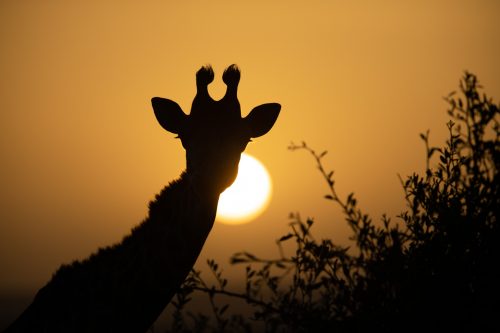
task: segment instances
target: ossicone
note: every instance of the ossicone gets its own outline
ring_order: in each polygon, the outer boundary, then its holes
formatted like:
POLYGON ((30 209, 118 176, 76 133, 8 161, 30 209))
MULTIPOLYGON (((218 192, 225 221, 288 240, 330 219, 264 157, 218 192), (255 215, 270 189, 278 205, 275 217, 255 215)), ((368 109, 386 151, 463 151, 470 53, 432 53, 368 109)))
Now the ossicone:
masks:
POLYGON ((206 86, 211 83, 214 79, 214 72, 211 66, 207 64, 207 65, 203 66, 197 71, 196 76, 197 86, 206 86))
POLYGON ((224 99, 232 99, 236 100, 237 98, 237 90, 240 79, 240 71, 236 64, 232 64, 227 68, 225 70, 222 77, 224 82, 227 86, 226 95, 225 93, 224 99))
POLYGON ((224 70, 224 72, 222 78, 223 78, 223 82, 228 86, 237 86, 239 82, 240 78, 240 71, 237 65, 233 64, 224 70))
POLYGON ((205 65, 198 70, 196 74, 197 96, 203 99, 211 99, 209 95, 207 86, 213 81, 214 77, 214 73, 212 67, 209 65, 205 65))

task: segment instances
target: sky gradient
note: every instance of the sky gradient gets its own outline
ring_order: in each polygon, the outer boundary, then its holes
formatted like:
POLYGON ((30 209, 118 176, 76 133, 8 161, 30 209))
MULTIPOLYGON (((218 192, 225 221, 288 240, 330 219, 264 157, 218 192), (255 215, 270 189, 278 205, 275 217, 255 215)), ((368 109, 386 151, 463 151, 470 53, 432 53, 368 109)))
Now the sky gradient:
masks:
POLYGON ((442 97, 456 89, 464 69, 476 73, 487 94, 497 101, 500 97, 499 1, 252 1, 245 5, 228 1, 83 1, 0 1, 0 183, 0 295, 40 288, 60 265, 87 256, 98 248, 120 241, 147 214, 147 204, 162 187, 179 176, 184 167, 184 151, 179 141, 158 126, 149 100, 156 95, 174 100, 188 113, 195 93, 195 73, 203 64, 212 64, 216 77, 208 89, 214 98, 221 98, 225 90, 221 77, 225 67, 235 62, 243 71, 238 93, 243 115, 259 104, 276 101, 283 106, 279 119, 269 134, 250 143, 246 151, 263 162, 273 178, 273 194, 268 209, 252 223, 233 227, 216 222, 199 260, 199 269, 209 257, 226 264, 230 254, 243 249, 272 256, 277 238, 286 232, 290 211, 315 218, 317 236, 347 243, 348 229, 337 208, 321 198, 327 190, 311 158, 304 153, 286 150, 289 143, 305 141, 316 150, 327 150, 326 167, 334 170, 339 195, 355 192, 361 207, 377 220, 384 211, 394 217, 404 209, 403 194, 397 175, 405 176, 425 169, 424 146, 418 134, 430 128, 432 144, 442 144, 446 138, 447 106, 442 97))

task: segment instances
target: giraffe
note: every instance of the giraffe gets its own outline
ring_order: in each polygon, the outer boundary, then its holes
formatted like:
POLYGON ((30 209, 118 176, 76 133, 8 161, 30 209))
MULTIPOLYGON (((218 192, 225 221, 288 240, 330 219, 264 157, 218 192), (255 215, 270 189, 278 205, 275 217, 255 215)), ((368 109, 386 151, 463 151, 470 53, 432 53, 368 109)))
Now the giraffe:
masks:
POLYGON ((276 103, 263 104, 254 108, 246 117, 242 118, 237 94, 240 72, 236 65, 229 66, 224 72, 222 78, 227 87, 225 96, 217 102, 211 98, 207 88, 214 78, 214 72, 208 64, 196 72, 197 93, 193 101, 190 114, 186 115, 178 104, 171 100, 158 97, 152 98, 152 106, 157 120, 164 129, 177 135, 186 151, 186 168, 179 178, 164 188, 149 205, 148 217, 119 243, 99 250, 86 259, 61 266, 46 285, 39 290, 31 304, 5 332, 146 332, 168 304, 194 264, 214 223, 219 196, 235 179, 241 154, 252 139, 266 134, 273 126, 282 107, 276 103))

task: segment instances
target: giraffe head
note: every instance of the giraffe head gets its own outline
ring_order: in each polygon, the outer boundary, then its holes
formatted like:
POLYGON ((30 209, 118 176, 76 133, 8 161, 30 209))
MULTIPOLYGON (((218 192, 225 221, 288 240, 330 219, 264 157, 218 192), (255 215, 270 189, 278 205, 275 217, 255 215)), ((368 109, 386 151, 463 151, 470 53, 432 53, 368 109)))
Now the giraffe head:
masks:
POLYGON ((161 126, 166 130, 178 135, 186 151, 187 173, 197 184, 205 189, 219 193, 232 184, 237 174, 240 156, 252 138, 257 138, 267 133, 273 126, 278 116, 281 106, 276 103, 263 104, 254 108, 246 117, 242 118, 240 106, 237 96, 237 89, 240 78, 240 71, 236 65, 231 65, 223 72, 223 80, 227 87, 226 95, 220 100, 216 101, 211 98, 207 88, 214 78, 214 72, 210 66, 202 67, 196 74, 197 93, 193 101, 190 114, 186 115, 177 103, 168 99, 153 97, 152 102, 155 115, 161 126))

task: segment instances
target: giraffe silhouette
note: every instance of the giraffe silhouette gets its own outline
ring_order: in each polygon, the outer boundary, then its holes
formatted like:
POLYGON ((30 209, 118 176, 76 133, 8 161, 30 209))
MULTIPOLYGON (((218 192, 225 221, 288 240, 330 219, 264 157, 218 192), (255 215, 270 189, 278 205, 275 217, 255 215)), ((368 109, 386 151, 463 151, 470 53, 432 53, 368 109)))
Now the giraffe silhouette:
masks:
POLYGON ((38 291, 32 303, 5 332, 146 332, 167 305, 193 266, 213 225, 220 193, 233 182, 237 174, 239 159, 250 139, 265 135, 273 126, 278 116, 281 106, 275 103, 263 104, 253 109, 246 118, 242 118, 237 94, 240 72, 236 65, 231 65, 223 72, 223 80, 227 87, 226 95, 219 101, 212 100, 206 87, 214 80, 214 72, 210 66, 204 66, 196 74, 197 93, 193 101, 190 114, 186 115, 177 103, 167 99, 155 97, 151 100, 156 118, 164 129, 177 135, 186 151, 186 169, 179 178, 163 189, 150 204, 147 218, 119 243, 99 250, 83 261, 76 261, 69 265, 62 265, 47 284, 38 291))

